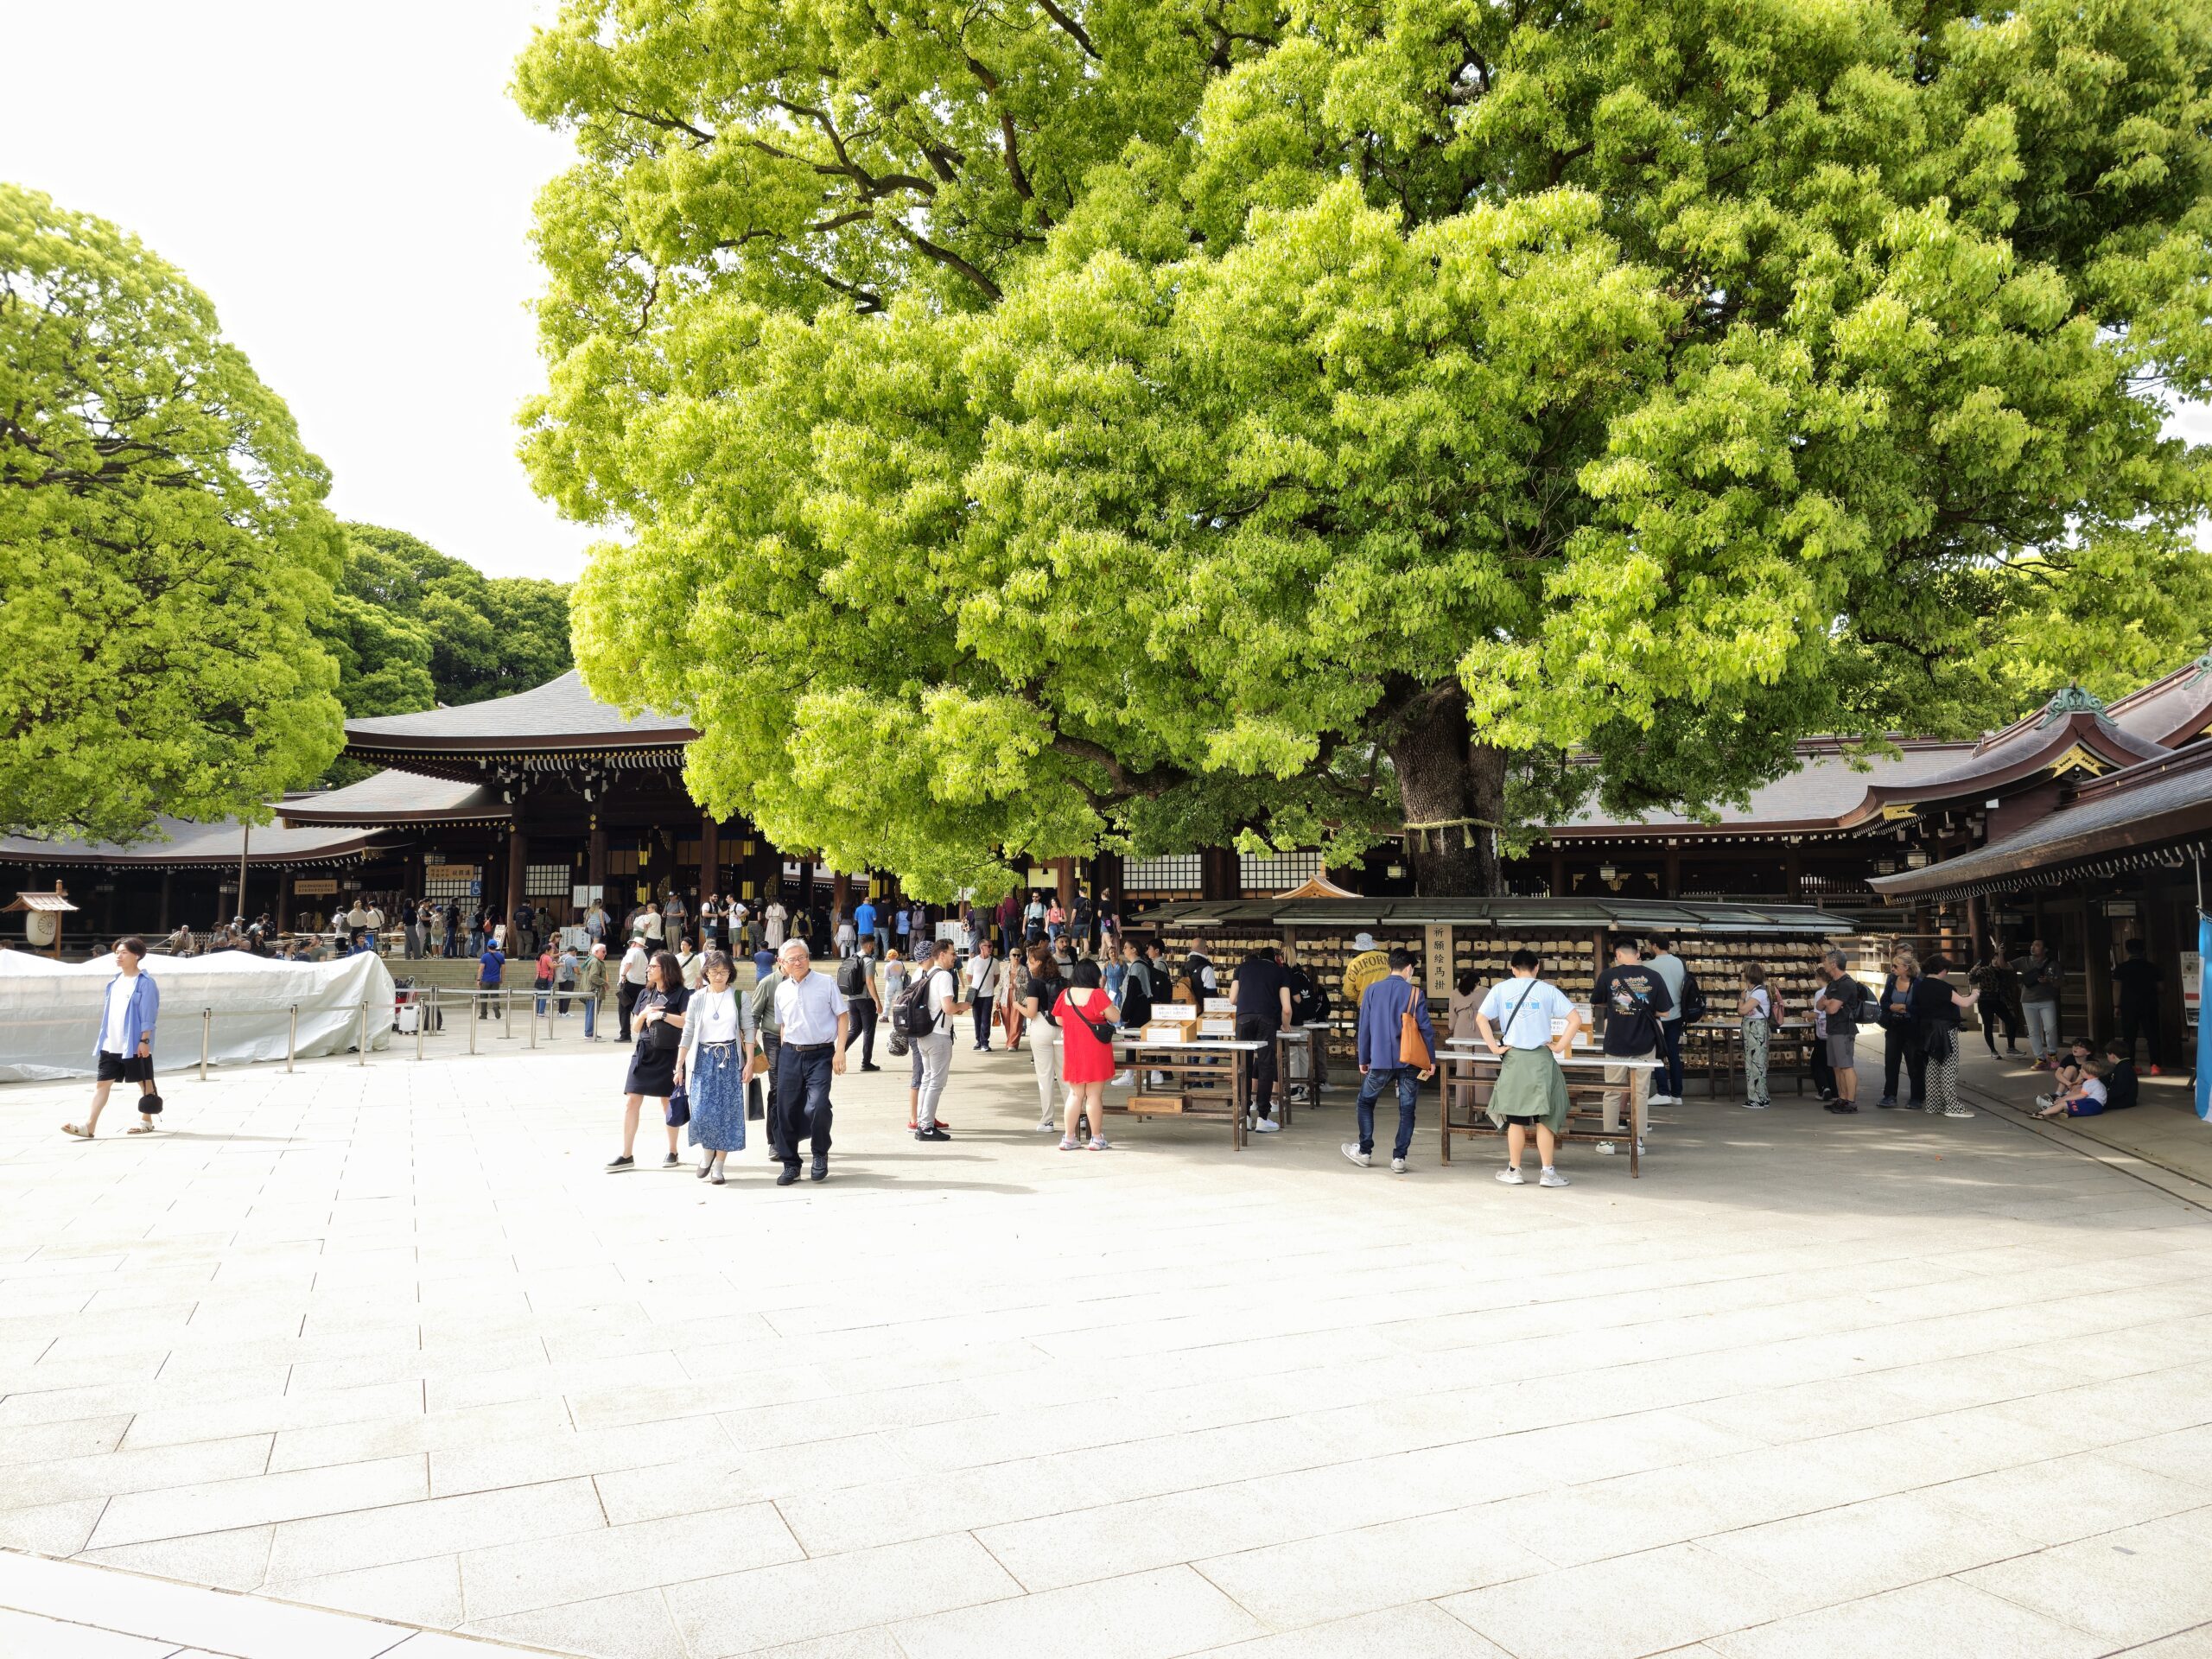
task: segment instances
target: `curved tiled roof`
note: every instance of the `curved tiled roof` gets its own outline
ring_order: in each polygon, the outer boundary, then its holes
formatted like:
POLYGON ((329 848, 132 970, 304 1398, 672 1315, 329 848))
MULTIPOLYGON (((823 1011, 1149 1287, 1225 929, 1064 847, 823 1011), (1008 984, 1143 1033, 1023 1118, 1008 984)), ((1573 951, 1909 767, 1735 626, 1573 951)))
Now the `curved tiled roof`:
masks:
MULTIPOLYGON (((156 820, 162 838, 131 844, 16 836, 0 839, 0 863, 63 863, 147 867, 200 865, 236 867, 241 853, 242 827, 235 818, 200 823, 163 816, 156 820)), ((378 831, 357 826, 292 828, 274 824, 252 826, 246 861, 252 866, 340 861, 368 851, 378 831)))
POLYGON ((400 750, 410 747, 515 749, 537 739, 562 747, 639 742, 685 743, 697 735, 683 719, 647 713, 632 717, 591 696, 574 670, 545 684, 510 696, 405 715, 349 721, 346 725, 349 747, 359 750, 400 750))
POLYGON ((1870 885, 1891 899, 1936 898, 1994 889, 2053 868, 2122 856, 2183 838, 2212 836, 2212 749, 2200 747, 2180 754, 2164 755, 2084 785, 2074 801, 2009 836, 1920 869, 1872 879, 1870 885))
POLYGON ((287 798, 278 808, 281 820, 293 825, 384 825, 509 821, 512 809, 487 785, 436 778, 397 770, 387 770, 342 788, 287 798))
POLYGON ((2172 748, 2204 733, 2212 721, 2212 652, 2111 703, 2107 712, 2113 721, 2139 739, 2172 748))

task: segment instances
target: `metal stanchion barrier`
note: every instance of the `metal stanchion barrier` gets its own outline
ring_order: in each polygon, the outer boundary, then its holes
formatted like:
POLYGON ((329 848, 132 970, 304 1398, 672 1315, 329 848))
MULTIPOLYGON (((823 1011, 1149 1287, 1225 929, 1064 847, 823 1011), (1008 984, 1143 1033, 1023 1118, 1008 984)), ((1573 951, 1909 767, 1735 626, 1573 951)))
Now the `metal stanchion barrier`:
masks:
POLYGON ((420 1061, 424 1056, 424 1033, 429 1022, 430 1007, 435 1006, 435 987, 430 988, 432 1002, 426 1006, 418 995, 415 1004, 416 1011, 416 1058, 420 1061))
POLYGON ((203 1032, 202 1052, 200 1062, 200 1081, 204 1083, 207 1079, 212 1035, 212 1008, 204 1008, 203 1013, 203 1032))
POLYGON ((501 1013, 503 1028, 501 1040, 512 1040, 512 1017, 513 998, 512 989, 503 984, 499 992, 502 1005, 501 1013))
POLYGON ((477 1028, 480 1020, 482 1010, 480 994, 476 996, 473 996, 468 999, 466 1016, 469 1032, 469 1053, 474 1056, 478 1051, 477 1028))
POLYGON ((357 1042, 358 1065, 365 1067, 367 1064, 367 1049, 366 1046, 369 1003, 365 998, 360 1004, 357 1042))
POLYGON ((289 1075, 294 1071, 296 1049, 297 1015, 298 1012, 297 1004, 290 1005, 288 1035, 287 1071, 289 1075))
POLYGON ((537 1032, 538 1018, 536 1001, 531 1004, 531 1010, 529 1019, 529 1047, 534 1051, 537 1045, 537 1032))

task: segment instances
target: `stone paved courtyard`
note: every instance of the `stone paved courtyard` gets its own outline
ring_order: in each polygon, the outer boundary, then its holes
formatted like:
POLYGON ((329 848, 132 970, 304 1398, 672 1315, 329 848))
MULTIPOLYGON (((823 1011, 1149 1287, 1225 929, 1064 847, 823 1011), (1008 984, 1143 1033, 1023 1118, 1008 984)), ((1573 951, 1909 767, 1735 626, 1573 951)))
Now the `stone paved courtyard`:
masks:
POLYGON ((1644 1175, 1578 1148, 1567 1192, 1498 1186, 1491 1142, 1440 1168, 1428 1101, 1410 1175, 1346 1166, 1349 1094, 1237 1155, 1220 1126, 1112 1120, 1116 1151, 1062 1156, 1038 1133, 1026 1058, 958 1055, 944 1147, 905 1137, 904 1072, 844 1078, 832 1180, 774 1190, 758 1141, 726 1189, 658 1171, 607 1177, 623 1054, 612 1045, 480 1058, 255 1068, 170 1082, 169 1133, 73 1144, 55 1132, 86 1098, 82 1084, 0 1090, 0 1547, 592 1656, 1056 1656, 1582 1659, 1925 1653, 2013 1659, 2212 1656, 2212 1226, 2184 1200, 1990 1114, 1962 1123, 1871 1111, 1841 1121, 1792 1101, 1762 1116, 1695 1098, 1656 1133, 1644 1175))

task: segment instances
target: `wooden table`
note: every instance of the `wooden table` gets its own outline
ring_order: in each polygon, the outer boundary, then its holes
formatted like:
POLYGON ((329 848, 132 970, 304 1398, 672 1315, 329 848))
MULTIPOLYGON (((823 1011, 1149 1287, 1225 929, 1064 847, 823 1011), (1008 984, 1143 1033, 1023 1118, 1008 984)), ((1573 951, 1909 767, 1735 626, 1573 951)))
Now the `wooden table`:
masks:
MULTIPOLYGON (((1709 1094, 1719 1096, 1723 1081, 1746 1080, 1741 1020, 1711 1017, 1687 1027, 1683 1032, 1686 1078, 1694 1069, 1707 1080, 1709 1094)), ((1770 1027, 1770 1089, 1775 1071, 1784 1068, 1794 1079, 1798 1093, 1802 1094, 1808 1073, 1799 1046, 1815 1037, 1813 1022, 1800 1019, 1770 1027), (1777 1068, 1773 1057, 1777 1050, 1787 1058, 1788 1065, 1777 1068)))
POLYGON ((1308 1076, 1300 1080, 1300 1086, 1311 1091, 1305 1097, 1306 1103, 1319 1105, 1320 1091, 1329 1084, 1325 1046, 1331 1027, 1325 1023, 1311 1023, 1284 1027, 1276 1035, 1278 1096, 1286 1103, 1286 1118, 1291 1084, 1291 1062, 1294 1052, 1304 1055, 1308 1064, 1308 1076))
MULTIPOLYGON (((1597 1142, 1628 1136, 1630 1176, 1640 1179, 1640 1144, 1646 1127, 1649 1074, 1662 1068, 1658 1058, 1623 1059, 1579 1047, 1562 1065, 1567 1071, 1571 1114, 1560 1141, 1597 1142), (1626 1131, 1604 1129, 1605 1070, 1609 1067, 1626 1068, 1630 1127, 1626 1131)), ((1438 1059, 1444 1077, 1443 1104, 1440 1116, 1442 1162, 1450 1163, 1452 1135, 1497 1135, 1504 1132, 1490 1122, 1485 1109, 1503 1062, 1477 1039, 1449 1039, 1438 1059)))
MULTIPOLYGON (((1251 1058, 1266 1046, 1258 1041, 1214 1039, 1152 1043, 1125 1033, 1117 1036, 1111 1046, 1118 1064, 1137 1074, 1131 1095, 1154 1092, 1144 1086, 1146 1073, 1167 1073, 1171 1084, 1160 1092, 1179 1093, 1185 1101, 1181 1112, 1133 1114, 1172 1120, 1181 1116, 1230 1120, 1233 1148, 1242 1151, 1252 1109, 1251 1058)), ((1104 1098, 1104 1109, 1110 1112, 1129 1112, 1128 1102, 1104 1098)), ((1279 1096, 1281 1120, 1287 1127, 1290 1115, 1288 1103, 1279 1096)))

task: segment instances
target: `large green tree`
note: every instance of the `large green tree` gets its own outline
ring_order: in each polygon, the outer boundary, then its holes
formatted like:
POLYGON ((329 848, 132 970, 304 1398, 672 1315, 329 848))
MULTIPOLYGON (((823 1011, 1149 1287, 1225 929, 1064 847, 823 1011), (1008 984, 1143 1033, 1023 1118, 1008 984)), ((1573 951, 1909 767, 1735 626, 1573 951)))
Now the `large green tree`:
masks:
POLYGON ((474 702, 530 689, 564 674, 572 666, 568 584, 540 578, 492 577, 404 532, 369 524, 346 523, 341 567, 332 605, 318 622, 318 632, 341 666, 340 693, 349 717, 374 716, 474 702))
POLYGON ((600 550, 578 592, 579 661, 601 692, 694 714, 693 788, 785 839, 943 886, 986 870, 994 850, 1077 851, 1112 836, 1160 848, 1246 836, 1356 845, 1402 820, 1427 891, 1494 885, 1501 830, 1593 775, 1614 809, 1723 800, 1790 766, 1799 734, 1979 726, 2062 671, 2193 655, 2212 605, 2190 530, 2206 505, 2205 458, 2160 434, 2165 403, 2212 380, 2212 16, 2190 0, 2035 1, 1999 14, 1872 1, 1538 6, 1414 0, 1287 7, 814 3, 772 8, 575 0, 518 72, 524 108, 575 130, 584 160, 540 201, 550 389, 524 416, 539 486, 575 515, 628 521, 634 538, 600 550))
POLYGON ((213 306, 182 275, 107 221, 60 209, 44 194, 0 184, 0 830, 130 840, 147 834, 156 813, 267 819, 267 801, 318 772, 341 739, 335 667, 310 636, 309 618, 327 606, 339 559, 339 529, 322 505, 329 480, 321 463, 303 448, 288 410, 219 332, 213 306))

